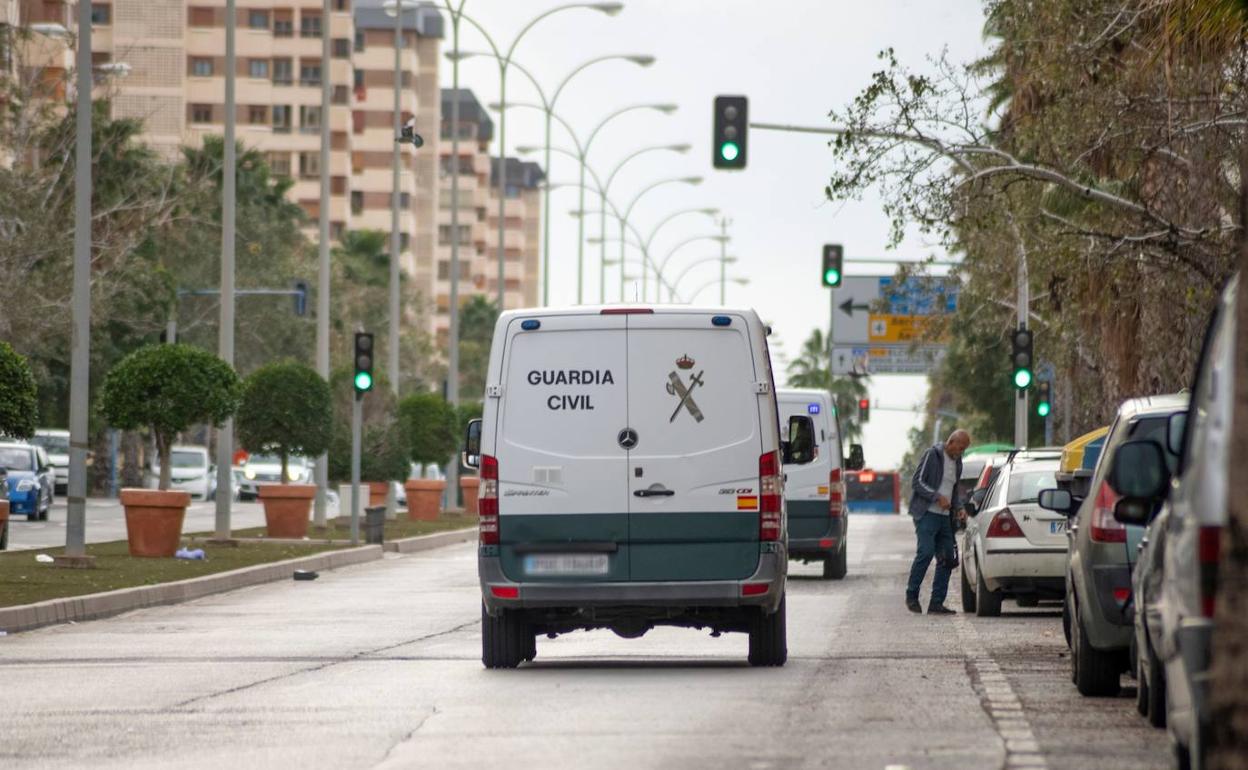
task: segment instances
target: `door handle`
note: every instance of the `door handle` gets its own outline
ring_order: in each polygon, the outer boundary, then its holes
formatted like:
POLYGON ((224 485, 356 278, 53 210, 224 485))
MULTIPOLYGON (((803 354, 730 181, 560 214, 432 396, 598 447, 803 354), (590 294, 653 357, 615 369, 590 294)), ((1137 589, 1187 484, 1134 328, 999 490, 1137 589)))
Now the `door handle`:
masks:
POLYGON ((668 497, 676 495, 674 490, 660 489, 640 489, 634 491, 634 495, 641 498, 652 497, 668 497))

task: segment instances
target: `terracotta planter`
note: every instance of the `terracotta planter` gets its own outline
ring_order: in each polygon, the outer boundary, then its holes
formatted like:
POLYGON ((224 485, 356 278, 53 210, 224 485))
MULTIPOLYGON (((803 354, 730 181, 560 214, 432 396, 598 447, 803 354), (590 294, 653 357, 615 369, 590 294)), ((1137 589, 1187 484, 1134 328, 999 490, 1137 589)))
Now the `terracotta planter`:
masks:
POLYGON ((124 507, 130 556, 139 557, 172 557, 179 548, 185 511, 190 501, 189 492, 123 488, 120 492, 120 501, 124 507))
POLYGON ((4 538, 4 530, 9 518, 10 508, 10 503, 6 500, 0 500, 0 538, 4 538))
POLYGON ((379 506, 385 504, 389 482, 379 481, 364 482, 367 486, 369 495, 368 500, 368 506, 379 506))
POLYGON ((309 516, 317 486, 309 484, 264 484, 259 486, 259 496, 264 507, 267 536, 273 538, 284 538, 299 539, 306 536, 309 523, 309 516))
POLYGON ((410 479, 405 482, 409 519, 413 521, 430 521, 437 520, 440 510, 441 497, 446 485, 444 480, 424 479, 410 479))
POLYGON ((459 483, 462 491, 464 510, 467 515, 476 515, 478 512, 478 501, 479 477, 475 476, 462 476, 459 483))

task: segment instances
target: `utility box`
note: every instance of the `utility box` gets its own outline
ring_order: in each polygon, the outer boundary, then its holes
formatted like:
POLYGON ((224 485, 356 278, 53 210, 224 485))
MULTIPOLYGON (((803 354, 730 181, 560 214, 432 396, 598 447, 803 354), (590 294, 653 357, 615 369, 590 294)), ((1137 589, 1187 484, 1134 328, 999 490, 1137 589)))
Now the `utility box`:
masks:
POLYGON ((367 544, 384 544, 384 527, 386 519, 386 506, 372 506, 365 508, 365 536, 367 544))

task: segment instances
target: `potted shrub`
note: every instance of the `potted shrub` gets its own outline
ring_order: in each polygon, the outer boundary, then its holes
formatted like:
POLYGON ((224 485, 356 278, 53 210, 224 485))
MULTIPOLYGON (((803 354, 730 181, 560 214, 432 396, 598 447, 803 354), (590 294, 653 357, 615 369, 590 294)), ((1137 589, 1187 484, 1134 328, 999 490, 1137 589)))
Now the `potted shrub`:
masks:
POLYGON ((362 438, 361 477, 369 487, 369 504, 375 506, 384 504, 390 485, 394 482, 404 483, 410 474, 410 453, 407 432, 401 424, 393 420, 382 426, 368 426, 362 438))
MULTIPOLYGON (((453 406, 435 393, 424 392, 409 395, 399 405, 400 419, 408 433, 411 460, 422 466, 422 477, 424 466, 433 463, 444 467, 457 448, 456 414, 453 406)), ((411 520, 432 520, 437 518, 445 482, 438 479, 417 478, 408 480, 405 485, 409 514, 411 520)))
POLYGON ((259 495, 264 508, 267 536, 278 538, 301 538, 306 537, 311 507, 316 489, 315 484, 291 484, 288 470, 289 458, 293 455, 316 457, 328 450, 331 440, 332 395, 327 381, 311 368, 298 362, 287 361, 269 364, 252 373, 244 383, 241 403, 236 423, 241 445, 249 452, 278 455, 281 462, 281 483, 259 485, 259 495))
POLYGON ((155 441, 159 458, 160 476, 157 490, 125 488, 119 492, 125 513, 131 556, 172 557, 179 545, 184 514, 189 501, 189 493, 169 490, 171 470, 171 448, 177 435, 196 424, 207 423, 218 427, 236 411, 242 386, 233 368, 209 352, 183 344, 148 345, 131 353, 118 362, 106 376, 102 390, 102 413, 113 427, 125 430, 148 428, 155 441))
MULTIPOLYGON (((0 341, 0 436, 26 439, 33 436, 36 424, 37 404, 37 387, 26 358, 17 353, 8 343, 0 341)), ((4 489, 0 487, 0 550, 7 546, 7 526, 9 515, 9 503, 4 489)))

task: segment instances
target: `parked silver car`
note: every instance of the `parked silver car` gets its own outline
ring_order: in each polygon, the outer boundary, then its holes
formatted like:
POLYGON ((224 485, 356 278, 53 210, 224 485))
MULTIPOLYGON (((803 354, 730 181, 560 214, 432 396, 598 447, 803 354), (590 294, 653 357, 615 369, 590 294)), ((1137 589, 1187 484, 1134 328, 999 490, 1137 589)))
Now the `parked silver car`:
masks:
POLYGON ((1136 524, 1146 522, 1155 505, 1168 495, 1163 552, 1154 568, 1161 567, 1156 617, 1159 626, 1153 642, 1164 671, 1166 723, 1173 740, 1178 768, 1204 767, 1204 748, 1210 726, 1209 681, 1221 532, 1227 521, 1229 459, 1234 397, 1235 297, 1239 278, 1228 284, 1207 334, 1185 426, 1180 431, 1172 424, 1166 438, 1169 448, 1152 439, 1124 445, 1114 463, 1115 479, 1124 496, 1114 510, 1118 519, 1136 524), (1171 482, 1165 457, 1180 432, 1183 436, 1179 465, 1171 482))

